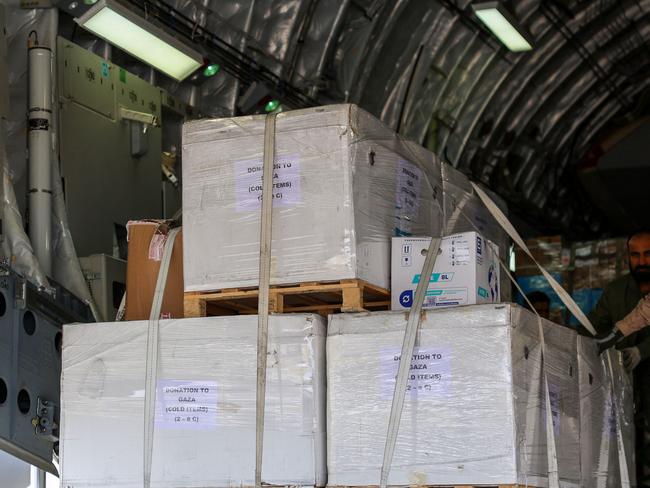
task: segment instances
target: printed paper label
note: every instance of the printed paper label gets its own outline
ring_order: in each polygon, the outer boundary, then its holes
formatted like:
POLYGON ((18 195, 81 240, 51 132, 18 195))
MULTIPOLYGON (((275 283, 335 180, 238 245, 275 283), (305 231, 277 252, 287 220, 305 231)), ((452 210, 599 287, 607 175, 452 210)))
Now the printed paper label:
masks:
POLYGON ((467 238, 463 237, 456 237, 451 239, 450 246, 450 261, 451 266, 464 266, 469 265, 471 260, 470 243, 467 238))
POLYGON ((400 159, 397 165, 396 192, 396 235, 410 235, 412 231, 412 223, 417 217, 419 209, 419 198, 422 175, 420 168, 408 161, 400 159))
POLYGON ((213 381, 160 380, 157 385, 155 421, 156 428, 171 429, 200 430, 215 428, 217 424, 217 383, 213 381))
MULTIPOLYGON (((262 192, 263 164, 262 160, 247 160, 234 162, 234 169, 236 185, 236 211, 249 211, 261 209, 262 192)), ((284 207, 295 205, 301 202, 300 171, 300 160, 298 155, 292 155, 278 158, 274 162, 273 180, 273 205, 284 207)))
POLYGON ((443 306, 463 305, 468 303, 468 288, 450 288, 448 289, 429 289, 425 294, 425 306, 431 308, 443 306))
MULTIPOLYGON (((437 348, 421 348, 415 347, 410 366, 407 387, 407 394, 410 394, 411 399, 424 399, 447 395, 451 381, 451 363, 450 359, 451 349, 443 347, 437 348)), ((400 361, 401 348, 387 348, 382 351, 382 398, 392 400, 400 361)))

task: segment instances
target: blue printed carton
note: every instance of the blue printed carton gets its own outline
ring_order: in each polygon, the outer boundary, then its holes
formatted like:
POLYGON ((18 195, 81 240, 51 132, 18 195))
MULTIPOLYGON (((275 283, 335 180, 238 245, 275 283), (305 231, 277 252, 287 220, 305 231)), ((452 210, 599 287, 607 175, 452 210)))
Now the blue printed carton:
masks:
MULTIPOLYGON (((424 308, 432 308, 500 302, 500 272, 497 246, 476 232, 465 232, 451 235, 443 238, 425 297, 424 308)), ((431 237, 393 237, 392 242, 391 287, 391 309, 396 310, 405 310, 411 308, 416 288, 421 278, 421 272, 431 237)))

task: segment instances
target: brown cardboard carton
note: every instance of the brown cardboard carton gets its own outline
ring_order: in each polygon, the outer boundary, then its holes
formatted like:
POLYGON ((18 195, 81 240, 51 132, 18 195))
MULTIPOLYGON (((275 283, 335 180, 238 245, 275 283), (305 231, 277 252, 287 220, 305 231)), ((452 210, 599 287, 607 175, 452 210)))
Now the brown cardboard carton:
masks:
MULTIPOLYGON (((569 264, 569 253, 566 253, 566 260, 563 258, 565 253, 561 236, 545 236, 525 240, 526 244, 536 261, 543 267, 550 272, 561 271, 565 270, 569 264)), ((517 276, 534 276, 539 274, 539 269, 525 252, 517 247, 515 248, 517 276)))
POLYGON ((626 239, 619 238, 617 239, 604 239, 596 241, 577 242, 573 244, 573 266, 574 270, 573 285, 573 290, 603 288, 620 276, 628 271, 626 239))
MULTIPOLYGON (((128 223, 128 249, 125 320, 148 320, 149 318, 166 238, 170 229, 167 221, 134 221, 128 223)), ((161 318, 183 318, 183 311, 184 286, 183 279, 183 265, 182 232, 179 232, 176 237, 169 267, 168 275, 161 310, 161 318)))

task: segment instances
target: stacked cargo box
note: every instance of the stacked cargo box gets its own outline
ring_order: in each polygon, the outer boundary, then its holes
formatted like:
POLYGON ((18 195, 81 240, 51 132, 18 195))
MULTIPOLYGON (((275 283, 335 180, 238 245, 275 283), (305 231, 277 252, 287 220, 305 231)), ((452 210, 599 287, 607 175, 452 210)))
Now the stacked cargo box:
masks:
MULTIPOLYGON (((390 275, 390 237, 402 235, 427 236, 478 230, 506 252, 509 246, 506 235, 483 208, 465 176, 418 145, 404 141, 375 118, 353 105, 336 105, 291 112, 278 116, 275 140, 276 159, 273 186, 274 204, 271 284, 284 284, 359 278, 387 289, 390 275)), ((205 120, 188 123, 184 128, 184 201, 185 291, 213 290, 256 285, 258 272, 261 180, 263 149, 264 117, 252 116, 233 119, 205 120)))
POLYGON ((613 488, 623 486, 621 475, 621 465, 626 466, 630 478, 631 486, 635 486, 634 433, 634 418, 631 381, 622 364, 621 354, 617 351, 613 350, 603 355, 598 354, 596 346, 592 340, 578 336, 578 355, 580 403, 581 465, 581 486, 608 487, 613 488), (621 429, 624 451, 619 450, 618 428, 621 429), (623 452, 625 459, 620 458, 623 452))
MULTIPOLYGON (((279 310, 312 310, 322 315, 271 314, 270 325, 262 482, 273 486, 362 486, 378 484, 397 366, 407 317, 404 311, 330 315, 327 333, 323 315, 342 309, 350 294, 389 288, 391 236, 427 236, 476 231, 498 245, 502 260, 507 256, 509 240, 479 201, 466 177, 416 144, 403 141, 369 114, 349 104, 283 113, 277 117, 273 187, 271 282, 279 310), (308 295, 302 306, 293 305, 278 289, 292 286, 308 295), (321 297, 338 286, 344 304, 329 303, 321 297)), ((139 487, 147 474, 145 457, 151 455, 151 488, 252 486, 255 472, 255 378, 261 181, 265 118, 255 116, 191 122, 184 127, 184 208, 183 249, 186 314, 188 294, 207 297, 246 296, 254 303, 230 309, 208 303, 192 310, 202 318, 67 326, 64 338, 61 450, 64 486, 139 487), (154 400, 152 450, 145 450, 146 403, 154 400), (158 364, 156 368, 145 358, 157 346, 158 364), (146 377, 155 377, 155 392, 147 391, 146 377), (204 317, 217 310, 228 317, 204 317)), ((580 412, 576 334, 544 321, 551 411, 546 412, 538 321, 532 314, 512 304, 469 306, 423 313, 389 485, 514 484, 548 486, 546 419, 551 416, 563 486, 580 486, 580 412)))
MULTIPOLYGON (((275 134, 274 198, 271 284, 278 284, 349 279, 361 279, 388 290, 390 267, 390 237, 394 235, 439 235, 442 224, 442 186, 439 162, 427 151, 405 143, 376 119, 351 104, 294 111, 278 116, 275 134)), ((234 119, 202 120, 185 124, 184 131, 183 199, 186 291, 214 290, 258 285, 261 182, 265 117, 251 116, 234 119)))
MULTIPOLYGON (((389 485, 478 485, 523 484, 529 486, 547 486, 547 445, 544 419, 546 414, 542 376, 539 330, 535 315, 513 304, 498 305, 479 305, 424 312, 411 369, 397 446, 389 480, 389 485)), ((328 333, 328 462, 329 484, 335 486, 362 486, 378 484, 396 374, 406 322, 405 313, 388 313, 331 315, 328 333)), ((569 486, 580 486, 579 447, 578 384, 574 333, 545 321, 552 417, 555 430, 561 479, 569 486)))
MULTIPOLYGON (((255 421, 257 316, 232 316, 195 319, 165 320, 159 322, 158 367, 154 370, 146 360, 150 323, 146 321, 70 325, 65 328, 63 356, 61 448, 62 487, 141 487, 144 479, 145 425, 145 391, 147 374, 156 376, 151 488, 250 486, 254 484, 255 460, 255 421)), ((325 320, 320 316, 293 314, 270 317, 263 475, 265 483, 298 486, 323 486, 326 480, 325 448, 325 320)))
POLYGON ((572 245, 573 285, 573 290, 594 289, 601 289, 628 271, 626 244, 626 239, 604 239, 595 241, 577 242, 572 245))

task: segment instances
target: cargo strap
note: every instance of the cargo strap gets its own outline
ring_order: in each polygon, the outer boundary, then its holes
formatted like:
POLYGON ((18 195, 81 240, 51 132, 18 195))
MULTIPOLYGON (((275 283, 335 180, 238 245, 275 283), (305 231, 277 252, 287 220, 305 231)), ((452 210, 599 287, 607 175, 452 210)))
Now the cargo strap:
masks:
MULTIPOLYGON (((408 379, 409 370, 416 340, 422 317, 421 313, 425 295, 429 284, 429 279, 420 279, 417 286, 412 306, 409 312, 401 353, 398 372, 393 396, 383 460, 381 471, 380 488, 386 488, 393 458, 401 419, 408 379)), ((431 276, 439 251, 441 238, 432 238, 427 253, 421 274, 425 277, 431 276)))
MULTIPOLYGON (((532 259, 564 304, 579 321, 583 327, 595 336, 596 332, 592 324, 573 299, 562 287, 535 259, 523 240, 506 217, 492 200, 479 186, 472 182, 472 186, 485 206, 495 219, 521 249, 532 259)), ((607 354, 606 363, 610 377, 612 404, 616 410, 616 432, 619 464, 622 488, 630 488, 630 480, 621 424, 621 418, 622 406, 618 404, 614 389, 614 379, 613 368, 611 364, 611 354, 607 354)), ((552 423, 548 421, 551 416, 547 414, 547 439, 553 439, 553 449, 555 452, 555 438, 552 423)), ((544 365, 546 406, 546 411, 551 413, 546 367, 544 365)), ((534 309, 514 278, 508 273, 508 275, 533 311, 534 309)), ((549 451, 549 477, 551 473, 551 458, 554 459, 555 468, 557 471, 557 454, 549 451)), ((545 346, 540 318, 539 317, 540 331, 540 336, 542 340, 542 353, 545 357, 545 346)))
POLYGON ((122 296, 118 310, 115 317, 115 321, 118 322, 124 320, 126 301, 126 292, 124 292, 122 296))
MULTIPOLYGON (((538 332, 540 340, 542 378, 544 391, 545 428, 547 443, 547 471, 549 488, 559 488, 560 482, 557 453, 557 441, 554 428, 548 376, 546 346, 542 318, 537 312, 528 298, 510 272, 503 260, 498 255, 498 250, 493 247, 493 252, 498 258, 501 267, 528 305, 530 310, 537 316, 538 332)), ((483 203, 501 226, 519 246, 525 246, 524 242, 506 217, 486 193, 472 182, 473 186, 483 203), (505 224, 511 228, 506 228, 505 224)), ((462 215, 479 234, 480 231, 463 211, 462 204, 455 209, 455 216, 462 215)), ((533 258, 527 246, 524 251, 533 258)), ((489 240, 488 245, 495 246, 489 240)), ((536 265, 541 269, 540 265, 535 261, 536 265)))
POLYGON ((625 450, 621 420, 621 415, 623 411, 623 407, 617 400, 617 395, 615 394, 614 375, 611 356, 612 356, 612 352, 607 350, 605 362, 611 379, 610 383, 611 387, 610 391, 612 408, 616 409, 615 410, 617 443, 621 488, 630 488, 630 482, 629 469, 627 461, 627 456, 625 450))
POLYGON ((499 258, 500 264, 523 298, 527 303, 530 309, 537 316, 538 332, 540 339, 541 363, 541 367, 544 390, 544 398, 545 424, 547 444, 547 471, 549 488, 559 488, 560 484, 559 472, 557 456, 557 442, 553 422, 553 414, 548 381, 548 375, 546 359, 546 346, 542 318, 534 308, 532 304, 516 281, 509 272, 503 261, 499 258))
MULTIPOLYGON (((501 268, 506 275, 515 286, 532 311, 537 317, 537 329, 540 340, 541 362, 541 378, 544 388, 544 410, 546 413, 545 425, 546 435, 546 451, 547 471, 549 488, 558 488, 560 485, 560 475, 558 467, 557 454, 557 445, 553 423, 553 414, 550 391, 548 385, 548 374, 546 366, 546 341, 544 337, 544 327, 542 322, 542 318, 537 312, 530 301, 514 278, 513 278, 495 246, 491 241, 486 241, 499 261, 501 268)), ((473 227, 476 232, 481 233, 472 220, 467 216, 463 210, 464 204, 470 200, 466 197, 461 204, 455 204, 454 215, 454 224, 460 215, 473 227)), ((503 218, 507 219, 504 214, 503 218)), ((497 209, 499 208, 494 204, 497 209)))
POLYGON ((264 431, 267 356, 268 344, 269 299, 270 289, 271 254, 272 234, 272 214, 273 196, 272 187, 275 150, 276 114, 268 114, 265 123, 261 214, 259 277, 258 312, 257 356, 256 416, 256 431, 255 484, 256 488, 261 488, 262 482, 263 439, 264 431))
MULTIPOLYGON (((547 449, 547 462, 548 480, 549 488, 559 488, 560 484, 559 479, 559 473, 557 455, 557 442, 553 422, 553 411, 550 396, 550 392, 548 380, 548 370, 546 348, 542 319, 536 311, 540 341, 542 367, 544 386, 545 408, 546 415, 545 418, 547 449)), ((535 310, 534 309, 531 303, 531 310, 535 310)))
MULTIPOLYGON (((510 273, 508 268, 499 255, 498 250, 491 241, 486 241, 492 248, 494 255, 497 256, 501 268, 512 282, 537 318, 538 330, 540 341, 542 381, 544 390, 544 408, 546 413, 545 422, 545 428, 547 443, 547 471, 549 488, 559 488, 560 484, 557 456, 557 446, 552 415, 552 407, 550 399, 550 392, 548 384, 548 377, 546 361, 546 346, 542 319, 533 306, 517 282, 510 273)), ((463 216, 476 232, 481 232, 474 224, 470 218, 463 212, 463 205, 470 200, 467 197, 460 205, 456 205, 453 216, 455 220, 450 224, 454 225, 459 216, 463 216)))
POLYGON ((149 319, 147 341, 144 411, 143 476, 143 488, 149 488, 151 481, 153 442, 155 419, 156 382, 157 376, 159 345, 159 321, 171 257, 176 236, 181 228, 175 228, 170 231, 166 241, 160 266, 149 319))
POLYGON ((485 206, 495 219, 521 249, 526 253, 539 269, 558 296, 585 329, 595 336, 596 332, 593 326, 589 320, 566 290, 561 286, 545 268, 540 265, 534 257, 522 238, 514 228, 508 219, 499 208, 485 192, 475 183, 471 182, 473 188, 485 206))

